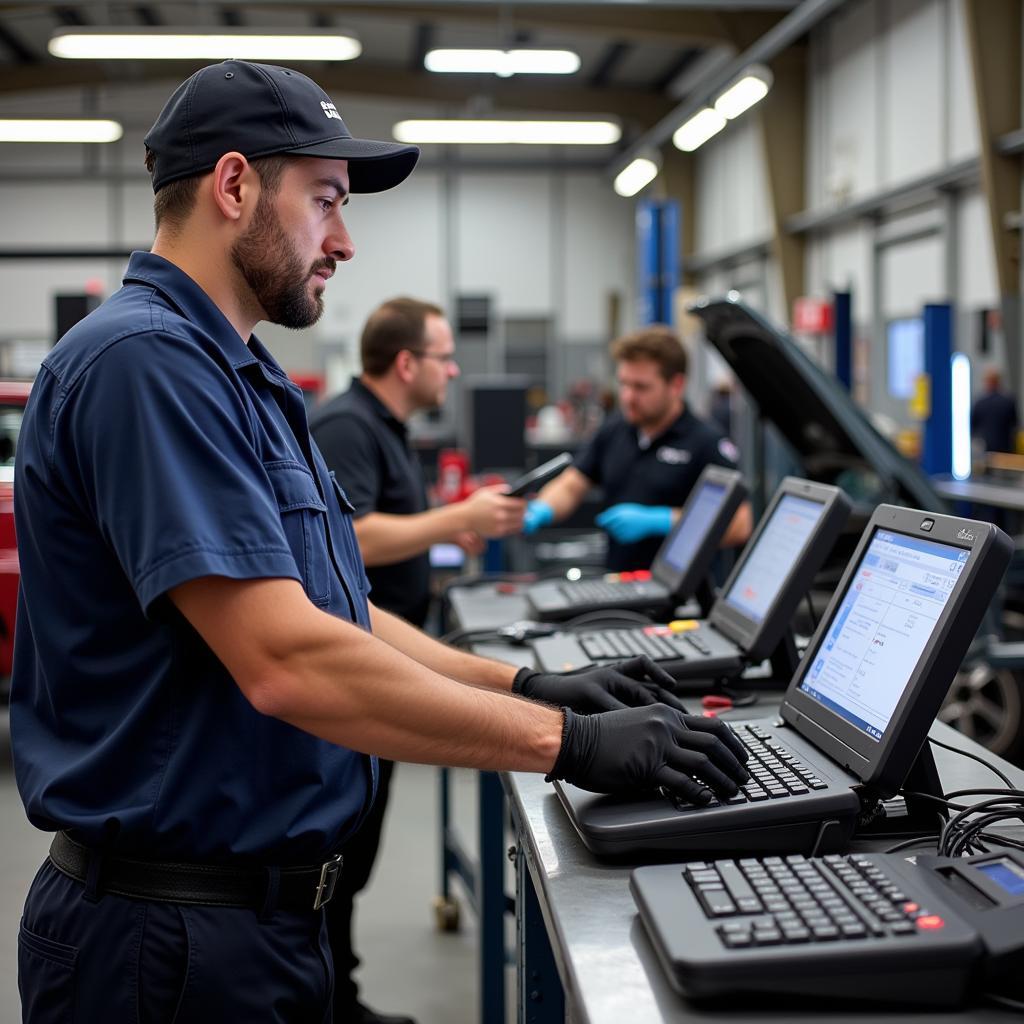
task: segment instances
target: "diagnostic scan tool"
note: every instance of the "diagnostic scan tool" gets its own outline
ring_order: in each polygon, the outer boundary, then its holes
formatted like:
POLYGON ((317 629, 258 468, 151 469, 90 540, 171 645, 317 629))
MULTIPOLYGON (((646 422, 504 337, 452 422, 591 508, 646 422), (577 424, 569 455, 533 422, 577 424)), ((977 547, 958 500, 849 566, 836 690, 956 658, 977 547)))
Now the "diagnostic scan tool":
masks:
POLYGON ((779 718, 730 723, 748 750, 751 781, 734 797, 704 806, 680 804, 661 795, 597 796, 558 782, 555 789, 587 847, 604 855, 628 855, 651 849, 702 852, 837 852, 845 849, 859 818, 870 816, 901 789, 912 767, 927 775, 927 764, 917 762, 928 731, 999 584, 1012 553, 1012 540, 992 524, 884 505, 877 507, 784 696, 779 718))

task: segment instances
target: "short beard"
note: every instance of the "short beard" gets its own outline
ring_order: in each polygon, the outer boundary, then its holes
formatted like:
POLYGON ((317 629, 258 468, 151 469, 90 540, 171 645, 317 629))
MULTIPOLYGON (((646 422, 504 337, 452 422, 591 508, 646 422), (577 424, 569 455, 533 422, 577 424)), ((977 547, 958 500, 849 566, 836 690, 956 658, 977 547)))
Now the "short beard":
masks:
POLYGON ((276 215, 269 191, 261 191, 251 225, 232 246, 230 255, 269 322, 293 329, 302 329, 316 324, 323 312, 322 294, 309 297, 307 285, 313 271, 304 272, 301 260, 291 244, 276 215))

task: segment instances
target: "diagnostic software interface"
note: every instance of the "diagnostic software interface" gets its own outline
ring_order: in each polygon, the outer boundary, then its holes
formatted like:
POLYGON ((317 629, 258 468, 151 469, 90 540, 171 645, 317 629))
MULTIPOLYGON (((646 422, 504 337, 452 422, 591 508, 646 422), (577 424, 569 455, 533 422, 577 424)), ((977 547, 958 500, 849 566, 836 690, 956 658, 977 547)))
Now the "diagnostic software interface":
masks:
POLYGON ((775 599, 781 587, 804 548, 824 510, 824 505, 819 502, 787 494, 782 497, 725 597, 725 601, 756 622, 761 622, 775 599))
POLYGON ((694 497, 668 549, 662 560, 678 572, 687 568, 705 537, 720 509, 726 493, 725 486, 706 481, 694 497))
POLYGON ((969 556, 969 551, 951 545, 876 529, 813 661, 799 688, 875 740, 880 741, 969 556))

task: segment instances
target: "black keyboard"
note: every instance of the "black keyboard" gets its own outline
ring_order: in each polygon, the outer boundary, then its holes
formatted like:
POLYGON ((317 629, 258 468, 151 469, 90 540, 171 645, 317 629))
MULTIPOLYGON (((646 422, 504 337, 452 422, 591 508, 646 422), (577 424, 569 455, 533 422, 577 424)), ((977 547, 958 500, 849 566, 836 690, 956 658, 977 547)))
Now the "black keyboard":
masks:
POLYGON ((654 628, 643 629, 612 629, 582 633, 578 634, 578 641, 584 653, 593 661, 598 662, 611 659, 626 659, 645 654, 656 661, 678 660, 683 656, 678 646, 656 632, 654 628))
POLYGON ((812 790, 825 790, 828 785, 763 727, 756 725, 737 726, 734 732, 748 750, 747 769, 750 773, 750 779, 735 796, 722 799, 714 797, 709 804, 696 805, 674 797, 673 801, 680 810, 692 810, 704 807, 758 802, 804 794, 812 790))
POLYGON ((581 580, 576 582, 560 585, 559 591, 568 606, 589 607, 593 605, 604 605, 615 607, 620 603, 646 600, 665 601, 666 595, 664 587, 655 581, 621 581, 581 580))
POLYGON ((707 918, 717 920, 715 930, 722 945, 729 949, 846 940, 870 941, 892 936, 913 936, 945 926, 942 918, 910 900, 899 883, 866 857, 829 855, 817 861, 798 856, 691 863, 684 867, 683 877, 693 890, 707 918))

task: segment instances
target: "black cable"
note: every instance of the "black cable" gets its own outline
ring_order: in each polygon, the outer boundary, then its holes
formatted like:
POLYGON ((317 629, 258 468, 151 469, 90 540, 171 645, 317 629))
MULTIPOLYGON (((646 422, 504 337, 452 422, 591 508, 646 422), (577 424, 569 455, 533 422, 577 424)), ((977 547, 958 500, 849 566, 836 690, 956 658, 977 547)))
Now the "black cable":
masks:
POLYGON ((1018 1000, 995 993, 983 993, 981 997, 1005 1008, 1024 1011, 1024 1001, 1018 1000))
POLYGON ((899 843, 882 851, 887 854, 895 853, 926 842, 931 843, 935 843, 939 838, 939 833, 917 836, 899 843))
POLYGON ((983 765, 999 777, 1006 785, 1008 789, 1013 790, 1014 788, 1013 784, 1009 778, 997 768, 979 756, 964 750, 934 739, 928 736, 928 742, 933 745, 961 755, 971 759, 983 765))

